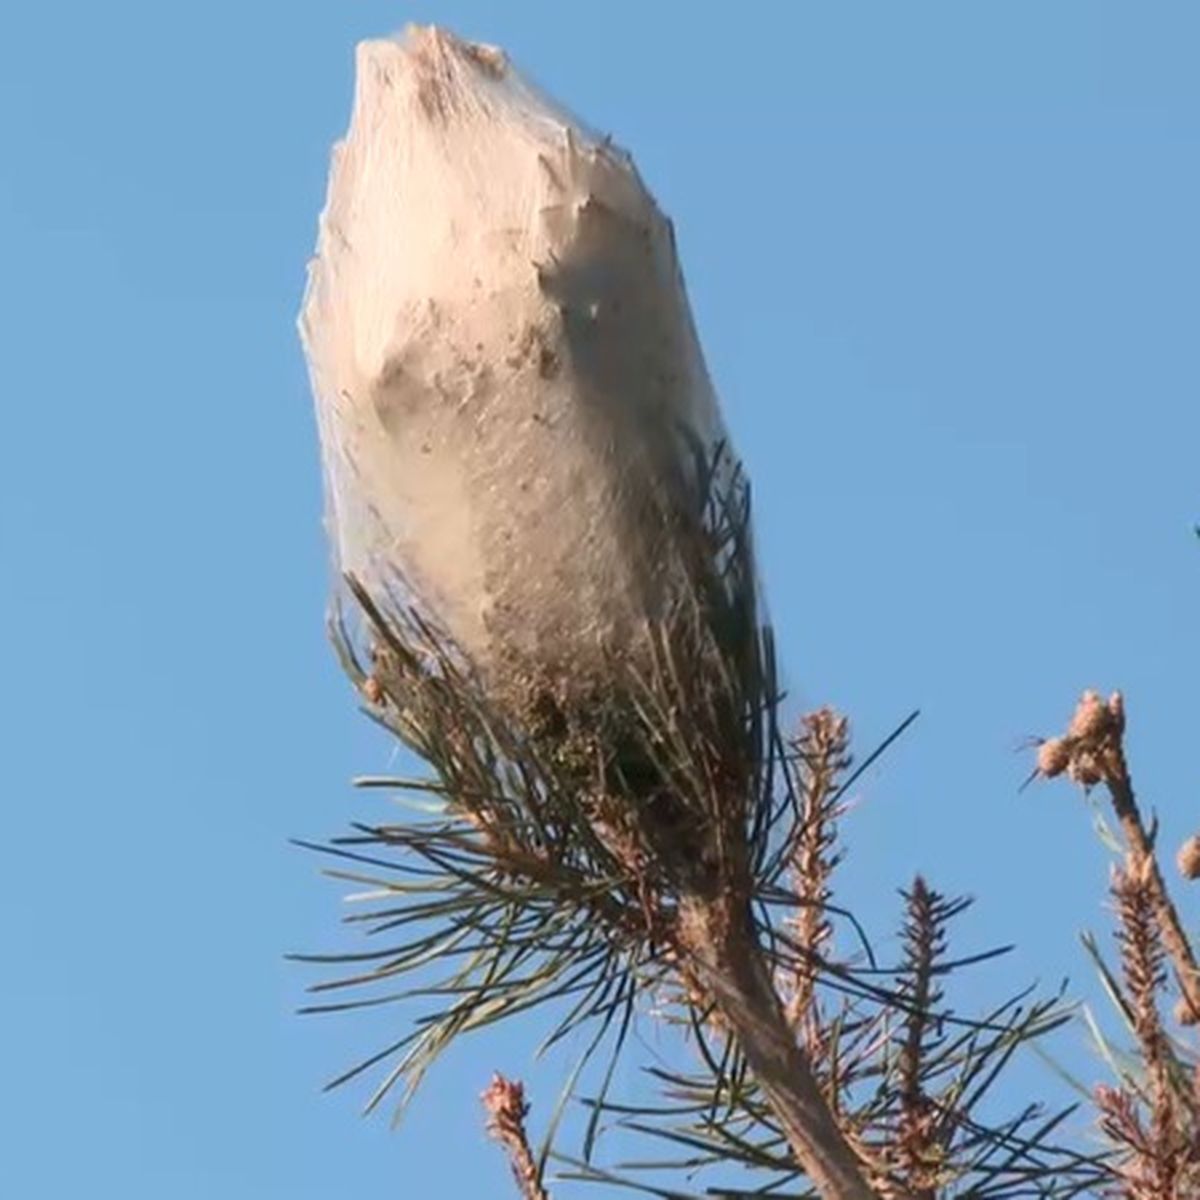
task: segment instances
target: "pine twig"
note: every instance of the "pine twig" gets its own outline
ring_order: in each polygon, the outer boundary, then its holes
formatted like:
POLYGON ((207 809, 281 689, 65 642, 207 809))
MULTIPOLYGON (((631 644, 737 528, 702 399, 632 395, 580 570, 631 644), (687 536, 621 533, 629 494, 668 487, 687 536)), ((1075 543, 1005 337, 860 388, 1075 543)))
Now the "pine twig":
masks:
POLYGON ((522 1200, 550 1200, 550 1196, 543 1185, 537 1163, 530 1147, 525 1127, 525 1119, 529 1111, 529 1105, 525 1098, 523 1085, 520 1081, 508 1080, 497 1072, 482 1097, 487 1116, 487 1128, 490 1135, 504 1147, 522 1200))
POLYGON ((910 891, 904 894, 908 916, 904 932, 908 1008, 899 1060, 900 1087, 899 1112, 894 1149, 916 1200, 934 1200, 936 1189, 934 1181, 941 1156, 936 1137, 937 1113, 922 1085, 927 1030, 942 998, 933 980, 937 960, 944 948, 944 908, 941 896, 928 887, 923 878, 917 875, 910 891))
POLYGON ((1048 778, 1064 773, 1087 789, 1101 782, 1106 788, 1128 849, 1136 860, 1145 860, 1148 892, 1164 947, 1173 964, 1180 991, 1193 1020, 1200 1020, 1200 966, 1158 866, 1153 835, 1147 830, 1138 805, 1124 749, 1125 711, 1121 692, 1114 692, 1106 704, 1095 691, 1084 691, 1066 734, 1043 742, 1039 748, 1037 773, 1048 778))
POLYGON ((1194 1106, 1190 1104, 1191 1082, 1177 1079, 1177 1068, 1159 1011, 1159 995, 1166 981, 1161 925, 1157 917, 1151 882, 1151 859, 1132 852, 1125 866, 1115 869, 1112 887, 1119 924, 1117 936, 1121 953, 1121 972, 1138 1047, 1142 1078, 1117 1088, 1101 1087, 1095 1093, 1103 1132, 1120 1150, 1115 1172, 1126 1200, 1181 1200, 1195 1195, 1200 1179, 1200 1157, 1197 1153, 1194 1106))
POLYGON ((831 897, 829 879, 841 856, 837 849, 838 783, 850 764, 848 721, 828 707, 804 716, 800 735, 793 744, 795 785, 799 810, 792 860, 792 886, 799 905, 791 922, 800 956, 792 982, 793 993, 787 1005, 787 1017, 794 1028, 801 1029, 807 1016, 815 1017, 805 1034, 812 1034, 821 1023, 815 1010, 815 988, 821 954, 832 933, 827 906, 831 897))
POLYGON ((1105 774, 1105 783, 1128 846, 1147 861, 1148 887, 1164 945, 1173 963, 1181 991, 1194 1015, 1200 1019, 1200 968, 1174 903, 1166 887, 1155 856, 1153 842, 1145 827, 1137 805, 1130 775, 1122 746, 1118 742, 1111 754, 1110 770, 1105 774))
POLYGON ((1129 999, 1134 1031, 1139 1043, 1142 1062, 1156 1084, 1154 1100, 1158 1103, 1157 1084, 1165 1075, 1166 1044, 1158 1006, 1158 996, 1165 982, 1161 928, 1156 918, 1151 877, 1152 859, 1131 853, 1127 864, 1114 870, 1112 890, 1119 922, 1117 937, 1121 953, 1122 976, 1129 999))

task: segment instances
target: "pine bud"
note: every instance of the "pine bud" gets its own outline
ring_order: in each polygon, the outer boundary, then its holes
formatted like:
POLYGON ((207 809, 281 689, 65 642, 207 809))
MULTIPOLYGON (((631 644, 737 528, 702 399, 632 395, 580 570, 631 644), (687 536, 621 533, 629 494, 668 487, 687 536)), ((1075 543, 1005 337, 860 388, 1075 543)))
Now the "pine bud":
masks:
POLYGON ((1176 861, 1179 872, 1186 880, 1195 880, 1200 877, 1200 836, 1194 834, 1182 844, 1178 852, 1176 861))
POLYGON ((1046 739, 1039 745, 1037 753, 1037 770, 1043 777, 1052 778, 1061 774, 1068 768, 1071 759, 1072 743, 1067 737, 1046 739))
POLYGON ((1083 742, 1094 742, 1104 737, 1113 727, 1113 715, 1096 691, 1089 690, 1084 692, 1079 702, 1068 729, 1068 736, 1083 742))

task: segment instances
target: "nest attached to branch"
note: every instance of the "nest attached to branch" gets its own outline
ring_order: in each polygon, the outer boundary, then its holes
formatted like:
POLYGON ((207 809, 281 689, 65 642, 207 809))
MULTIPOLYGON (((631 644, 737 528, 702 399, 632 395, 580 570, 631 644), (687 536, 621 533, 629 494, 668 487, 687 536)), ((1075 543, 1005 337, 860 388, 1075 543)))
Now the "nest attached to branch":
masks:
POLYGON ((501 875, 552 878, 579 895, 598 889, 606 895, 602 915, 624 931, 660 939, 682 896, 749 892, 753 842, 770 824, 772 780, 760 777, 777 741, 770 641, 757 622, 747 491, 739 475, 732 476, 732 494, 713 495, 714 482, 725 475, 717 461, 702 476, 690 519, 692 542, 671 568, 691 581, 664 618, 643 628, 644 658, 611 653, 595 673, 580 680, 514 663, 501 690, 413 606, 381 605, 359 580, 348 578, 348 587, 369 631, 365 655, 354 623, 341 619, 333 627, 342 658, 374 716, 435 770, 449 816, 467 823, 501 875))

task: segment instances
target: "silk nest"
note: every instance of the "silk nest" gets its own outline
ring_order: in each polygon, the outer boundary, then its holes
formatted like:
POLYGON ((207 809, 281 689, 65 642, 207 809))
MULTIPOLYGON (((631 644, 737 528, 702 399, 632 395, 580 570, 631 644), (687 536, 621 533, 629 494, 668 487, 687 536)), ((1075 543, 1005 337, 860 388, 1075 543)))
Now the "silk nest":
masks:
POLYGON ((336 148, 300 323, 318 415, 329 531, 339 577, 353 577, 383 611, 411 606, 486 677, 527 670, 577 682, 597 676, 615 656, 638 658, 647 636, 694 588, 695 539, 714 535, 700 493, 713 486, 730 489, 738 476, 687 300, 672 229, 625 152, 591 131, 525 81, 500 52, 427 27, 358 47, 352 120, 336 148))

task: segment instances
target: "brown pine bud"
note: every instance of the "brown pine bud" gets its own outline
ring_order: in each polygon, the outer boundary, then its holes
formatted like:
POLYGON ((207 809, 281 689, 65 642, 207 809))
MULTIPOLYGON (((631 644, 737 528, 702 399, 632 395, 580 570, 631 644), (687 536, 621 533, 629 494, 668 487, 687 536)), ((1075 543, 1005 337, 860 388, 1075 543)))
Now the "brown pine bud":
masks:
POLYGON ((1123 734, 1125 727, 1125 707, 1122 693, 1118 690, 1111 693, 1108 702, 1108 710, 1112 719, 1112 723, 1115 733, 1119 736, 1123 734))
POLYGON ((1180 997, 1174 1007, 1174 1018, 1180 1025, 1187 1026, 1195 1025, 1200 1020, 1200 1016, 1186 997, 1180 997))
POLYGON ((1083 693, 1071 721, 1068 731, 1068 736, 1086 742, 1094 742, 1099 740, 1112 730, 1114 724, 1113 715, 1096 691, 1088 690, 1083 693))
POLYGON ((384 696, 383 688, 378 679, 372 675, 368 675, 364 680, 362 686, 362 692, 366 700, 373 705, 378 705, 382 703, 384 696))
POLYGON ((1069 777, 1075 782, 1086 788, 1094 787, 1103 780, 1104 774, 1101 764, 1096 754, 1085 750, 1077 750, 1072 756, 1068 770, 1069 777))
POLYGON ((1194 880, 1200 877, 1200 836, 1194 835, 1184 842, 1178 852, 1176 861, 1180 873, 1185 879, 1194 880))
POLYGON ((1053 778, 1063 773, 1070 764, 1072 748, 1071 740, 1065 737, 1046 739, 1039 745, 1037 753, 1037 772, 1047 778, 1053 778))

